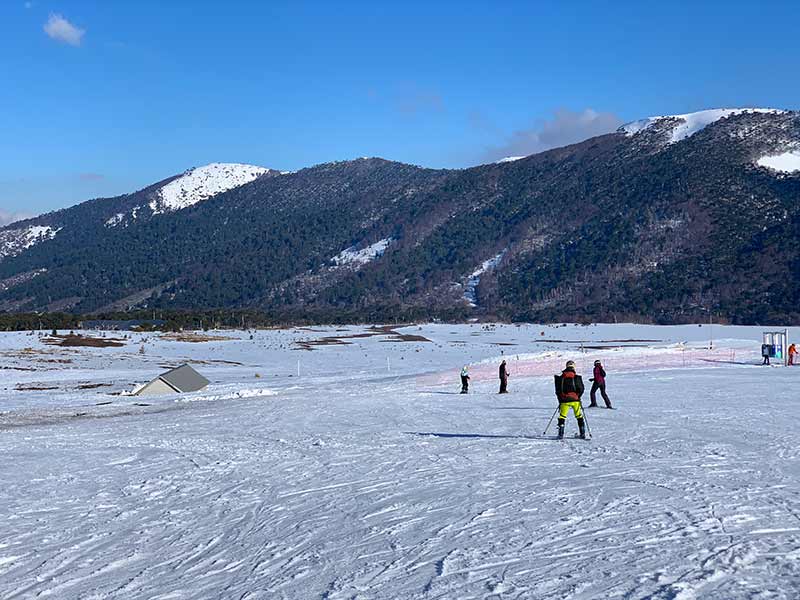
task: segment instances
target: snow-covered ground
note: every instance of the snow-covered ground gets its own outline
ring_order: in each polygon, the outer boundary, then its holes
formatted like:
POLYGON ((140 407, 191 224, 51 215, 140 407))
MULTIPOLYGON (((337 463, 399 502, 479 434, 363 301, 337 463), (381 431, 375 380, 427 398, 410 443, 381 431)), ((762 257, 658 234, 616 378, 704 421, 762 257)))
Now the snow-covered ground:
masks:
POLYGON ((480 282, 481 276, 488 271, 495 269, 502 259, 507 250, 504 250, 493 257, 485 261, 472 273, 468 276, 465 286, 463 297, 471 307, 477 306, 477 288, 480 282))
POLYGON ((40 226, 33 225, 18 229, 11 229, 0 231, 0 262, 5 258, 16 256, 37 244, 54 238, 60 229, 54 229, 49 226, 40 226))
POLYGON ((344 250, 331 259, 337 266, 348 265, 353 265, 357 267, 367 264, 383 255, 388 247, 393 242, 393 238, 385 238, 367 246, 361 249, 356 246, 352 246, 344 250))
POLYGON ((796 421, 800 368, 759 367, 760 328, 719 327, 438 325, 396 329, 342 327, 211 334, 231 338, 191 343, 149 334, 128 334, 120 348, 66 348, 44 345, 38 335, 0 333, 0 594, 1 598, 506 598, 581 599, 796 598, 800 583, 800 472, 796 421), (594 439, 557 442, 542 434, 553 411, 552 375, 570 357, 587 377, 597 357, 607 365, 609 394, 618 410, 590 409, 587 417, 594 439), (177 397, 133 397, 116 395, 182 362, 190 362, 213 382, 206 390, 177 397), (497 396, 496 370, 502 356, 511 366, 510 394, 497 396), (458 370, 467 362, 473 375, 471 395, 458 395, 458 370))
POLYGON ((195 204, 223 192, 253 181, 270 170, 262 167, 236 163, 212 163, 207 165, 191 169, 181 176, 162 187, 158 192, 159 196, 158 201, 151 202, 150 206, 154 214, 179 210, 195 204))
POLYGON ((761 166, 767 167, 776 171, 786 173, 792 173, 800 171, 800 149, 793 149, 780 154, 761 157, 756 163, 761 166))

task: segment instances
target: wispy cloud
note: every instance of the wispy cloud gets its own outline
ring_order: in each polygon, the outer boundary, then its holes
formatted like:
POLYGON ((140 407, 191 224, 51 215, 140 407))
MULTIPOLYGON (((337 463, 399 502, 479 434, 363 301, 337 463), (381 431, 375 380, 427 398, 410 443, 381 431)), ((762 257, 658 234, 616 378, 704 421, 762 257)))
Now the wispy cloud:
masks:
POLYGON ((407 85, 397 93, 395 103, 396 109, 401 113, 412 116, 424 112, 440 112, 444 110, 444 101, 442 96, 438 92, 413 85, 407 85))
POLYGON ((101 174, 90 172, 80 173, 78 178, 82 181, 100 181, 105 179, 105 176, 101 174))
POLYGON ((43 28, 46 34, 51 38, 57 41, 73 46, 80 46, 85 30, 76 26, 59 14, 51 13, 43 28))
POLYGON ((482 161, 489 162, 512 156, 524 156, 579 142, 589 138, 615 131, 622 123, 622 119, 613 113, 599 112, 589 108, 579 112, 563 109, 556 110, 552 118, 539 120, 530 128, 514 131, 505 142, 486 151, 482 161))
POLYGON ((32 217, 33 215, 28 213, 18 212, 11 212, 0 209, 0 227, 1 227, 14 222, 32 217))

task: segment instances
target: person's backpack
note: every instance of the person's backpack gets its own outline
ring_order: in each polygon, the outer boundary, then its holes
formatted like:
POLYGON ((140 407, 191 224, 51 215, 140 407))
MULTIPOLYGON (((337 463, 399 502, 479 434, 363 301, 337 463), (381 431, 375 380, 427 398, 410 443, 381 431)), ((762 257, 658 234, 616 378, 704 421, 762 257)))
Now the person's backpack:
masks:
POLYGON ((583 391, 583 386, 579 376, 573 372, 569 371, 565 371, 560 375, 555 375, 555 390, 557 398, 562 402, 567 401, 578 401, 583 391))
POLYGON ((576 385, 575 377, 574 373, 568 373, 563 375, 562 374, 561 385, 561 391, 562 395, 566 396, 568 394, 572 393, 577 395, 578 391, 576 385))

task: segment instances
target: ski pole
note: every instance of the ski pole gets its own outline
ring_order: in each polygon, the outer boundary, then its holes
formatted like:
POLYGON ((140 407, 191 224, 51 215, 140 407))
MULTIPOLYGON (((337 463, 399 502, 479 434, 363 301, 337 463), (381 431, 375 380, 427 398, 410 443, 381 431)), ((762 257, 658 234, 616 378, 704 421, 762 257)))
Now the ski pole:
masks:
POLYGON ((581 412, 586 426, 586 430, 589 437, 590 438, 592 438, 592 435, 588 419, 587 414, 583 406, 582 401, 578 400, 581 408, 581 412))
POLYGON ((546 435, 546 433, 554 418, 559 409, 559 407, 557 407, 554 412, 549 421, 542 435, 546 435))

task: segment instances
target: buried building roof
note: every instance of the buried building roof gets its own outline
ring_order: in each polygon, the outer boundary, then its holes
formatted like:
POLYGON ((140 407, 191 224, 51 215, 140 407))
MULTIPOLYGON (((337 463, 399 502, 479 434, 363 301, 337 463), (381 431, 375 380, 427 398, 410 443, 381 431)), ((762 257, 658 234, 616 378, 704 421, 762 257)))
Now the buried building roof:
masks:
POLYGON ((150 382, 133 392, 133 395, 154 395, 178 393, 192 392, 200 390, 206 387, 210 382, 190 366, 185 364, 162 374, 150 382))

